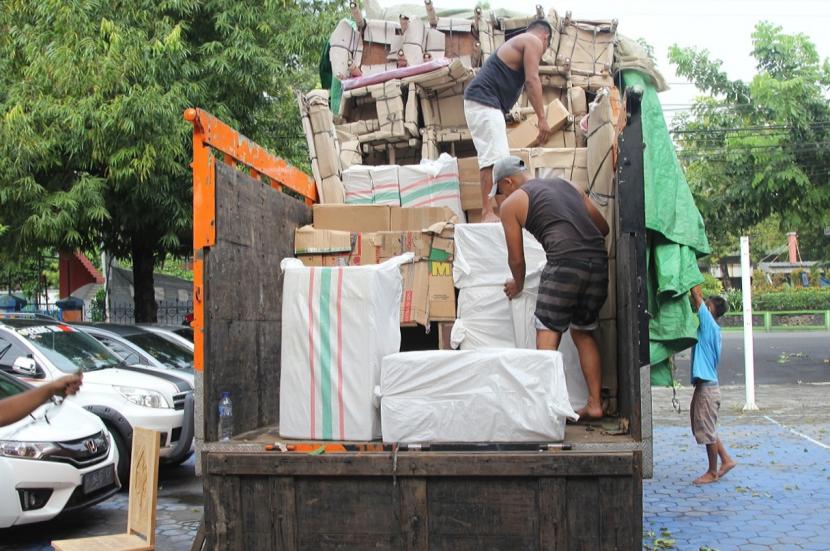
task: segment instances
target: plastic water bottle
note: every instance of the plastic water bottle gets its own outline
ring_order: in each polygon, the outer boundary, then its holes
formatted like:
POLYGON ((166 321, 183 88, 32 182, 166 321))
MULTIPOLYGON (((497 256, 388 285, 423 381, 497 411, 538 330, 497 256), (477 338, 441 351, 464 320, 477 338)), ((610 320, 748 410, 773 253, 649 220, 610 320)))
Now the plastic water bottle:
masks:
POLYGON ((229 392, 225 391, 222 394, 219 404, 219 441, 229 441, 233 435, 233 417, 232 404, 229 392))

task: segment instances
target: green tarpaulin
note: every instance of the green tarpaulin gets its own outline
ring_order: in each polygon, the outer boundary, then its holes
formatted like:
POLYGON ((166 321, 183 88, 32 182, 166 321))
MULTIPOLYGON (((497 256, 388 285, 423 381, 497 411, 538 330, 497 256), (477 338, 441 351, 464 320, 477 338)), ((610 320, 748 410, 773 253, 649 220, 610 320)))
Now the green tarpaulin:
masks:
POLYGON ((642 90, 642 123, 644 143, 645 219, 648 235, 647 253, 649 326, 651 375, 652 385, 670 385, 672 379, 668 360, 673 354, 695 345, 698 322, 689 300, 689 290, 704 281, 697 264, 697 257, 711 253, 701 214, 697 208, 675 151, 655 88, 649 78, 637 71, 623 71, 624 88, 642 90))

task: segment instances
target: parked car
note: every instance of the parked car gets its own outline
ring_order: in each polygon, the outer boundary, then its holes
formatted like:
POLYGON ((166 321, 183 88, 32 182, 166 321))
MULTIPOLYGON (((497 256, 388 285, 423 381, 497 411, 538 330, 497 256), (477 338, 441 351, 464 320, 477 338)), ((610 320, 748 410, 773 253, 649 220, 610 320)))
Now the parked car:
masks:
POLYGON ((144 326, 127 325, 103 323, 83 323, 74 325, 91 335, 116 354, 131 364, 138 364, 152 366, 156 368, 180 371, 182 376, 193 382, 193 351, 192 344, 188 347, 182 343, 174 341, 144 326))
POLYGON ((193 336, 193 330, 191 327, 164 325, 142 325, 140 327, 152 332, 160 335, 170 340, 179 344, 192 351, 194 349, 193 336))
POLYGON ((193 452, 193 374, 175 372, 150 366, 131 365, 116 355, 91 336, 67 324, 20 315, 2 315, 0 319, 0 369, 34 385, 44 384, 68 373, 80 371, 84 372, 84 384, 74 398, 75 402, 100 417, 110 431, 119 456, 117 472, 122 483, 128 479, 133 425, 158 430, 161 434, 161 457, 164 462, 179 463, 187 459, 193 452))
MULTIPOLYGON (((49 520, 63 512, 84 508, 108 499, 119 490, 120 484, 116 472, 119 454, 110 434, 100 418, 79 406, 73 398, 63 399, 55 398, 36 410, 29 416, 13 424, 0 428, 0 528, 49 520)), ((0 400, 23 392, 32 386, 0 371, 0 400)))

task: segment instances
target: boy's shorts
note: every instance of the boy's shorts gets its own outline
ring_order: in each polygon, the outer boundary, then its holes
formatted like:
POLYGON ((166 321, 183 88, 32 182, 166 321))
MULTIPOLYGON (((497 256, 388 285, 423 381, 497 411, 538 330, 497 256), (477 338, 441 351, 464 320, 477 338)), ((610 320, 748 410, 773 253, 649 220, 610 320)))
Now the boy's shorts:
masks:
POLYGON ((713 444, 717 441, 716 427, 721 397, 718 383, 696 383, 690 406, 690 412, 691 428, 697 443, 702 445, 713 444))
POLYGON ((607 298, 608 284, 608 260, 603 258, 586 260, 571 259, 548 262, 541 275, 535 313, 538 329, 540 324, 549 330, 564 333, 569 327, 589 331, 596 328, 599 312, 607 298))
POLYGON ((504 116, 501 110, 469 100, 464 100, 464 109, 465 117, 477 153, 479 168, 483 169, 492 166, 499 160, 510 155, 510 150, 507 139, 506 124, 504 116))

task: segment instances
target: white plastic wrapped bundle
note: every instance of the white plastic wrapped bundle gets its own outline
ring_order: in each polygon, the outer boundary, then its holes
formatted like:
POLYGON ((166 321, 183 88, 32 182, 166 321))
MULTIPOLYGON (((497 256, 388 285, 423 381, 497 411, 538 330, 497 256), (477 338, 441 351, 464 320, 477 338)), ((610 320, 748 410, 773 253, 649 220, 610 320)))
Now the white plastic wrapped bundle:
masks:
POLYGON ((557 352, 514 349, 489 349, 472 351, 438 351, 399 353, 385 357, 383 361, 380 390, 383 437, 384 442, 426 443, 431 442, 544 442, 564 440, 565 417, 577 418, 568 400, 561 354, 557 352))
POLYGON ((466 220, 461 203, 459 173, 457 159, 447 154, 441 154, 437 160, 422 160, 419 165, 408 165, 400 166, 399 170, 400 204, 404 207, 438 207, 445 206, 451 209, 462 223, 466 220))
MULTIPOLYGON (((476 286, 502 286, 511 275, 507 261, 507 248, 502 225, 498 223, 479 223, 477 224, 456 224, 455 229, 455 256, 453 266, 453 277, 455 285, 459 289, 476 286)), ((523 233, 526 267, 527 274, 540 273, 547 260, 543 248, 526 229, 523 233)))
POLYGON ((296 259, 284 259, 280 265, 284 273, 280 397, 280 435, 287 438, 336 440, 370 440, 380 436, 380 419, 373 401, 374 388, 379 383, 381 359, 385 356, 397 352, 400 347, 399 317, 402 288, 400 265, 413 259, 413 254, 407 253, 378 265, 351 267, 309 268, 296 259))
POLYGON ((511 347, 529 349, 535 349, 536 331, 533 322, 539 280, 538 273, 526 280, 524 290, 520 295, 512 300, 507 299, 502 286, 465 287, 460 290, 458 295, 457 316, 451 332, 451 346, 463 350, 471 350, 487 348, 511 347))
POLYGON ((345 203, 350 204, 375 204, 400 206, 400 194, 398 188, 398 165, 381 165, 377 166, 361 165, 355 165, 344 171, 342 176, 345 193, 345 203))

